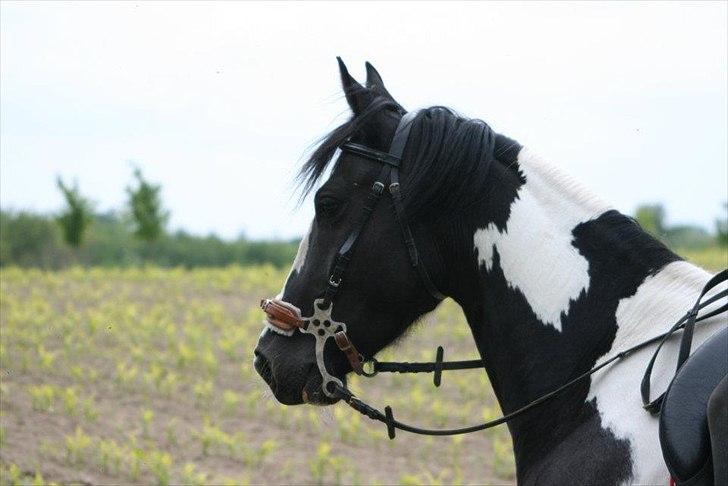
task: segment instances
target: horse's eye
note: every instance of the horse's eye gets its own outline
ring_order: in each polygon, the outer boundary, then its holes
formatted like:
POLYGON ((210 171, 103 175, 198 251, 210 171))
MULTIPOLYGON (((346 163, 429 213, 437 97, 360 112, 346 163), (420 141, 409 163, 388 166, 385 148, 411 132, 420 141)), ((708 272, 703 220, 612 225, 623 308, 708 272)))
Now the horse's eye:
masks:
POLYGON ((332 197, 325 197, 317 198, 316 205, 316 214, 324 218, 332 218, 336 216, 341 207, 340 201, 332 197))

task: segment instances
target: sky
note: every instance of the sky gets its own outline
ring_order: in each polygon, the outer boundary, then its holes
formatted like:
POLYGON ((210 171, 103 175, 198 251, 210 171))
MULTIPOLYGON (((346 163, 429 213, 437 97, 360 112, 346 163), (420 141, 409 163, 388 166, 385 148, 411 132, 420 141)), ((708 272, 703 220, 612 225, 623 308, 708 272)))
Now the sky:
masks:
POLYGON ((664 202, 670 224, 694 223, 712 229, 716 217, 726 217, 722 205, 728 193, 728 12, 726 3, 409 3, 256 3, 240 2, 16 3, 0 2, 0 206, 4 209, 28 209, 50 213, 63 207, 55 176, 75 181, 100 211, 123 208, 134 165, 140 167, 147 178, 162 185, 164 204, 171 212, 170 227, 201 234, 215 233, 223 237, 292 238, 305 233, 313 213, 311 199, 299 205, 294 179, 305 154, 320 137, 346 119, 349 110, 341 93, 335 56, 342 56, 352 74, 363 82, 365 60, 374 63, 390 92, 407 110, 434 105, 447 105, 470 117, 477 117, 561 167, 619 210, 631 214, 639 203, 664 202))

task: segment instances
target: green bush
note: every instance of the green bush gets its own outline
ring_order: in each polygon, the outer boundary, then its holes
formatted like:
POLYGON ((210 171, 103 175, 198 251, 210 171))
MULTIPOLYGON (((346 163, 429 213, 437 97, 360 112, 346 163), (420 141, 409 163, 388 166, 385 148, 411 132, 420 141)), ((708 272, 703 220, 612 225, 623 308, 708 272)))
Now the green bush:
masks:
POLYGON ((280 268, 289 266, 295 257, 298 241, 250 241, 241 237, 232 241, 224 240, 214 235, 200 237, 181 231, 172 234, 164 233, 155 241, 146 242, 134 237, 127 220, 113 212, 93 215, 83 245, 78 248, 72 248, 63 244, 62 230, 53 217, 21 211, 17 212, 2 210, 0 214, 0 266, 37 267, 47 269, 58 269, 74 264, 89 266, 116 266, 121 267, 146 263, 166 267, 219 267, 231 265, 248 265, 268 263, 280 268))

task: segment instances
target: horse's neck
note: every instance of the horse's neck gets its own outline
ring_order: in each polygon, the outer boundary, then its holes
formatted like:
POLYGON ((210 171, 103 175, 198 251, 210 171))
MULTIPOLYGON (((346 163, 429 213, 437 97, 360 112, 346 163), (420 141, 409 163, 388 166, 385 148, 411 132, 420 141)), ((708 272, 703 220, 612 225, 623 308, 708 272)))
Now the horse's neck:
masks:
POLYGON ((572 243, 574 228, 581 223, 592 220, 607 211, 609 207, 590 194, 571 179, 523 148, 518 158, 519 169, 527 181, 518 190, 517 198, 510 204, 510 211, 505 228, 499 229, 493 222, 475 232, 474 241, 479 263, 488 271, 493 269, 496 253, 501 268, 509 285, 520 290, 524 294, 536 316, 545 324, 561 330, 561 314, 567 311, 570 302, 589 287, 588 262, 572 243))
MULTIPOLYGON (((679 258, 644 232, 629 218, 611 209, 572 180, 524 149, 518 156, 518 166, 526 181, 517 190, 516 197, 500 203, 510 211, 500 224, 488 223, 474 231, 474 244, 477 256, 479 288, 463 302, 473 333, 504 412, 509 412, 550 391, 592 367, 600 357, 612 351, 617 331, 617 309, 622 300, 634 295, 645 280, 679 258)), ((596 413, 585 404, 590 382, 585 382, 523 418, 510 423, 517 459, 538 456, 596 413)), ((491 208, 483 207, 490 221, 498 219, 491 208)), ((644 320, 634 319, 642 326, 649 324, 644 320)), ((670 297, 662 295, 660 299, 667 302, 670 297)), ((632 313, 640 314, 640 309, 631 309, 632 313)), ((663 326, 667 323, 648 323, 663 326)))

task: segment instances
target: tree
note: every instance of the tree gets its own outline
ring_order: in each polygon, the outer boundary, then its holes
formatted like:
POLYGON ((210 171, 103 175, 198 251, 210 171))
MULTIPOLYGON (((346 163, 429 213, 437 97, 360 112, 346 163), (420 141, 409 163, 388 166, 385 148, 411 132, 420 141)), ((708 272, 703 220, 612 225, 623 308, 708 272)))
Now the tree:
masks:
POLYGON ((134 168, 134 176, 136 180, 136 186, 127 186, 127 192, 129 196, 129 205, 135 226, 134 232, 137 237, 145 241, 150 242, 157 240, 162 233, 169 217, 169 213, 163 209, 160 194, 162 186, 149 183, 143 176, 139 168, 134 168))
POLYGON ((24 211, 14 212, 0 210, 0 266, 12 265, 25 266, 35 266, 45 268, 56 268, 64 263, 64 249, 61 242, 59 227, 52 218, 24 211))
POLYGON ((728 246, 728 202, 723 203, 724 209, 723 215, 720 218, 716 219, 716 239, 719 244, 724 246, 728 246))
POLYGON ((657 238, 660 239, 664 238, 666 230, 665 223, 665 211, 663 205, 658 203, 656 204, 645 204, 638 206, 634 217, 643 229, 657 238))
POLYGON ((65 199, 66 207, 56 219, 61 228, 64 241, 69 245, 76 248, 80 246, 82 242, 87 229, 92 220, 91 209, 91 203, 87 199, 80 195, 77 183, 70 187, 65 184, 60 176, 58 176, 56 182, 65 199))

